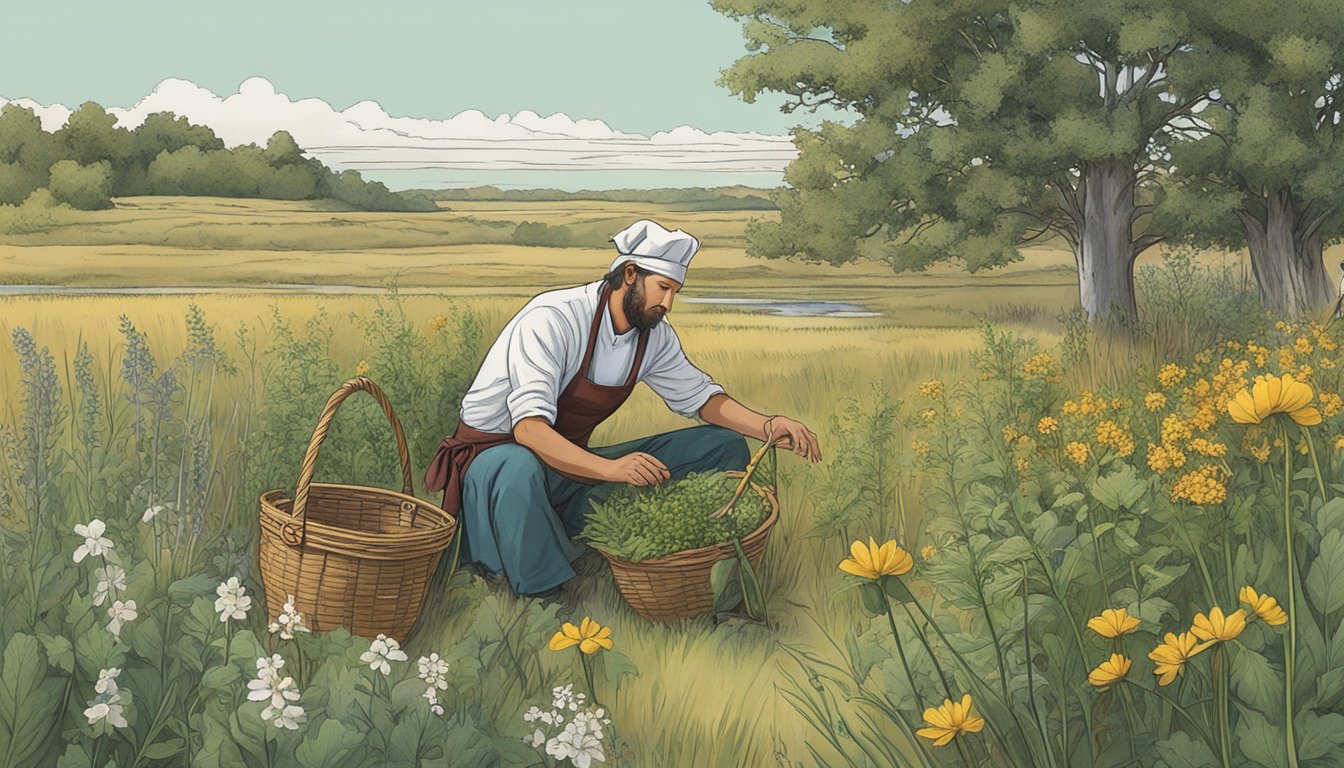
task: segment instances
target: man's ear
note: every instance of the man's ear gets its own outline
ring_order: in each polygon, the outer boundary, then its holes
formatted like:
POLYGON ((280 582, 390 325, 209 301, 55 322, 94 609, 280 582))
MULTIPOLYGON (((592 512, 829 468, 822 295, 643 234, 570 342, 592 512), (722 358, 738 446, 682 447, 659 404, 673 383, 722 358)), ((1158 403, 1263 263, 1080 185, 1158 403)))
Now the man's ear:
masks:
POLYGON ((636 267, 633 263, 627 263, 625 266, 623 276, 623 285, 627 287, 633 285, 634 282, 638 275, 636 267))

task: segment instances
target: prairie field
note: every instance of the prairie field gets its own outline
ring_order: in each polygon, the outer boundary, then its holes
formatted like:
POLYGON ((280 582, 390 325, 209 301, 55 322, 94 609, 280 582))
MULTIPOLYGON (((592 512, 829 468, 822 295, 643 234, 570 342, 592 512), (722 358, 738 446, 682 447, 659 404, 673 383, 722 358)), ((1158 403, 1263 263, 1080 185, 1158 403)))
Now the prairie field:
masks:
MULTIPOLYGON (((229 576, 218 563, 235 564, 251 594, 262 594, 255 558, 257 483, 293 482, 308 433, 330 391, 359 370, 386 388, 408 424, 417 494, 430 450, 457 420, 450 402, 414 397, 416 387, 446 376, 463 386, 503 324, 532 294, 599 278, 614 257, 611 248, 517 246, 509 236, 525 220, 606 236, 643 217, 695 234, 703 243, 670 318, 690 359, 750 408, 798 417, 820 435, 826 462, 812 467, 780 454, 781 512, 762 567, 770 623, 702 618, 667 626, 651 624, 625 606, 607 574, 583 575, 572 584, 572 610, 523 599, 461 572, 449 578, 443 564, 406 649, 411 658, 437 650, 462 668, 443 698, 456 725, 501 743, 526 735, 525 704, 546 703, 550 683, 583 685, 571 655, 546 651, 544 640, 564 622, 588 616, 611 628, 615 646, 639 672, 602 697, 619 740, 608 757, 638 766, 937 765, 939 760, 995 765, 995 741, 962 753, 920 746, 911 735, 826 686, 848 656, 875 653, 888 622, 860 611, 856 592, 840 593, 839 564, 854 538, 898 539, 909 553, 945 540, 946 528, 925 529, 936 502, 908 446, 921 382, 936 380, 969 388, 989 378, 972 354, 985 352, 987 327, 1031 342, 1033 350, 1055 350, 1066 334, 1060 315, 1078 302, 1074 262, 1068 249, 1049 244, 1025 250, 1019 263, 973 275, 950 263, 921 274, 897 274, 881 263, 830 265, 748 258, 743 230, 760 211, 700 211, 608 202, 518 203, 454 202, 427 214, 350 213, 312 204, 206 198, 129 198, 108 211, 81 213, 46 233, 0 236, 0 283, 53 292, 0 295, 0 332, 9 340, 21 328, 50 352, 67 423, 54 426, 53 450, 80 456, 77 357, 85 346, 110 430, 124 429, 128 397, 118 391, 133 337, 146 340, 159 366, 200 353, 201 337, 187 322, 193 306, 238 372, 211 376, 178 406, 186 424, 211 425, 204 438, 215 459, 201 526, 217 546, 239 550, 229 559, 180 563, 179 579, 205 569, 215 584, 229 576), (866 519, 848 511, 842 539, 819 517, 850 490, 838 470, 888 452, 904 469, 880 479, 866 519), (855 303, 876 317, 792 317, 695 299, 736 299, 855 303), (488 668, 486 646, 531 655, 514 672, 488 668), (240 425, 240 411, 265 424, 271 412, 286 414, 285 430, 253 433, 240 425), (477 318, 478 328, 448 337, 437 318, 477 318), (265 449, 264 476, 249 475, 248 457, 265 449), (862 420, 892 422, 896 437, 875 427, 864 438, 862 420), (499 621, 493 646, 486 643, 486 616, 499 621), (805 688, 830 704, 809 710, 805 688), (282 350, 268 370, 260 361, 266 350, 282 350), (900 410, 882 417, 883 397, 900 410), (69 287, 101 289, 71 296, 69 287)), ((1106 348, 1096 342, 1066 381, 1074 386, 1129 385, 1132 369, 1161 362, 1164 345, 1106 348)), ((689 425, 641 387, 593 437, 598 446, 689 425)), ((349 428, 361 447, 319 467, 319 481, 388 478, 389 432, 372 423, 349 428)), ((145 490, 129 478, 125 499, 106 509, 67 499, 56 541, 72 547, 68 526, 96 513, 124 537, 145 537, 137 526, 145 490)), ((0 356, 0 391, 6 393, 6 422, 21 443, 34 386, 31 360, 11 351, 0 356)), ((225 749, 210 732, 192 737, 192 708, 179 744, 159 751, 158 764, 188 764, 188 755, 261 759, 244 747, 225 749)), ((1 522, 15 539, 39 526, 31 502, 6 504, 1 522)), ((1063 765, 1084 751, 1065 725, 1062 739, 1029 747, 1063 765)), ((1240 254, 1202 253, 1197 263, 1243 274, 1240 254)), ((69 726, 82 726, 83 693, 64 700, 69 726)), ((42 755, 100 754, 93 746, 43 747, 42 755)), ((975 631, 973 611, 948 607, 967 637, 975 631)), ((1111 744, 1092 765, 1120 764, 1126 747, 1111 744)), ((351 680, 315 677, 335 702, 351 680)), ((352 401, 349 419, 382 420, 376 410, 352 401)), ((480 764, 513 764, 476 741, 480 764)), ((126 739, 141 750, 161 732, 142 729, 126 739)), ((303 756, 302 732, 274 748, 303 756)), ((5 632, 41 632, 37 623, 5 623, 5 632)), ((22 469, 10 471, 7 490, 25 483, 22 469)), ((917 662, 915 671, 932 686, 933 669, 917 662)), ((138 717, 155 717, 137 691, 138 717)), ((156 537, 140 551, 162 553, 164 544, 156 537)), ((74 746, 82 737, 69 728, 60 738, 74 746)), ((993 658, 972 656, 991 675, 993 658)), ((1150 252, 1139 263, 1157 266, 1160 254, 1150 252)), ((251 625, 265 644, 264 618, 251 625)))

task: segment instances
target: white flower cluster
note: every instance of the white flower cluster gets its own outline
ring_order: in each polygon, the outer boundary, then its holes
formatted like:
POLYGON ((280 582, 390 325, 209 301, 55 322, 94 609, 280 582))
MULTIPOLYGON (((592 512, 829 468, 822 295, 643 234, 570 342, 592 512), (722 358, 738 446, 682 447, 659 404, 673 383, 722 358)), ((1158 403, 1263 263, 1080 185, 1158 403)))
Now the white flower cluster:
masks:
POLYGON ((219 615, 220 621, 225 623, 231 619, 239 621, 245 620, 248 612, 251 608, 252 598, 246 595, 246 588, 240 584, 239 579, 235 576, 220 584, 216 590, 218 597, 214 606, 219 615))
POLYGON ((107 611, 110 620, 106 628, 119 639, 122 626, 138 617, 136 601, 116 599, 126 588, 126 573, 116 562, 114 543, 105 536, 106 524, 98 518, 86 524, 78 524, 73 527, 74 533, 85 540, 77 547, 72 556, 76 564, 90 557, 98 557, 101 561, 101 567, 97 574, 98 580, 94 591, 93 602, 95 606, 101 606, 106 602, 111 601, 107 611))
POLYGON ((292 595, 288 595, 288 599, 276 621, 269 624, 269 630, 271 634, 279 633, 281 640, 293 639, 297 632, 311 632, 304 624, 302 615, 296 611, 294 603, 296 598, 292 595))
POLYGON ((390 675, 390 666, 389 661, 407 661, 408 657, 404 651, 400 649, 399 642, 380 633, 375 640, 371 643, 369 651, 364 652, 360 657, 361 662, 369 664, 370 669, 376 670, 385 676, 390 675))
POLYGON ((427 690, 422 696, 428 700, 432 714, 441 715, 445 712, 438 700, 438 690, 446 690, 448 686, 446 676, 449 666, 447 660, 440 658, 437 653, 431 653, 429 657, 423 656, 417 660, 419 678, 427 684, 427 690))
POLYGON ((102 721, 115 728, 125 728, 128 724, 124 716, 122 698, 116 680, 120 673, 120 668, 101 669, 98 681, 95 685, 95 697, 89 701, 84 713, 90 725, 95 725, 102 721))
POLYGON ((253 701, 267 701, 268 703, 261 713, 262 719, 273 722, 276 727, 297 730, 299 724, 306 721, 306 713, 302 706, 291 703, 299 701, 300 693, 291 677, 281 675, 280 671, 285 662, 282 656, 276 654, 270 657, 261 657, 256 660, 257 672, 256 678, 248 682, 248 700, 253 701))
POLYGON ((579 768, 588 768, 593 762, 604 763, 603 727, 611 723, 602 707, 584 707, 585 697, 583 693, 574 693, 572 684, 553 688, 552 710, 544 711, 533 705, 523 716, 524 722, 534 725, 533 733, 521 737, 524 743, 534 748, 544 745, 547 754, 560 761, 568 761, 579 768), (566 722, 566 712, 574 712, 573 718, 566 722))

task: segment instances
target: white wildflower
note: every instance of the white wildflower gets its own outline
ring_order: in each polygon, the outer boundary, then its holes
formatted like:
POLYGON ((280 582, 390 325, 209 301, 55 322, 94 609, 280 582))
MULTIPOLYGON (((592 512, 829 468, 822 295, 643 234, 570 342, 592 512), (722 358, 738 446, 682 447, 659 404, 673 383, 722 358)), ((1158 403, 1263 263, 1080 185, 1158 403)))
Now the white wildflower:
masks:
POLYGON ((553 687, 553 699, 552 706, 556 709, 574 708, 575 702, 572 684, 562 686, 553 687))
POLYGON ((540 746, 547 741, 544 733, 540 729, 536 729, 532 734, 523 736, 522 741, 529 746, 535 748, 540 746))
POLYGON ((142 516, 142 523, 149 523, 160 513, 162 512, 167 508, 163 505, 153 505, 145 510, 142 516))
POLYGON ((115 593, 122 592, 126 589, 126 574, 124 570, 115 564, 106 563, 100 575, 94 598, 94 606, 101 606, 109 596, 115 597, 115 593))
POLYGON ((430 686, 442 690, 446 690, 448 686, 445 676, 449 667, 447 660, 440 658, 436 652, 427 657, 421 656, 417 662, 420 679, 430 686))
POLYGON ((387 637, 380 633, 370 646, 370 650, 362 654, 360 658, 361 662, 369 664, 370 669, 376 670, 385 676, 390 673, 389 661, 405 661, 409 658, 400 648, 399 643, 395 640, 387 637))
POLYGON ((425 690, 427 691, 421 696, 427 699, 430 705, 430 709, 433 714, 440 715, 444 714, 444 709, 440 704, 437 697, 437 691, 432 685, 425 690))
POLYGON ((294 595, 289 595, 276 622, 270 623, 269 628, 270 633, 279 633, 281 639, 294 639, 295 633, 311 631, 304 624, 302 615, 296 611, 294 604, 295 600, 294 595))
POLYGON ((121 669, 115 668, 102 669, 99 674, 99 678, 95 685, 95 692, 98 693, 116 692, 117 686, 115 679, 119 676, 121 669))
POLYGON ((125 601, 117 600, 107 609, 110 621, 106 628, 118 638, 123 624, 134 620, 138 617, 136 602, 132 600, 125 601))
POLYGON ((78 535, 84 537, 84 543, 77 548, 73 555, 74 562, 78 563, 88 556, 105 556, 114 546, 111 540, 102 535, 107 531, 104 522, 96 518, 86 525, 75 525, 73 530, 78 535))
POLYGON ((246 589, 239 582, 238 577, 231 577, 228 581, 221 583, 216 590, 219 596, 215 602, 215 609, 219 614, 221 622, 226 622, 230 619, 242 621, 246 619, 247 613, 251 609, 252 597, 245 595, 246 589))
POLYGON ((284 666, 285 662, 284 658, 278 654, 274 654, 270 657, 259 657, 256 662, 257 672, 258 679, 264 679, 278 675, 279 670, 284 666))
POLYGON ((286 705, 282 711, 277 712, 273 722, 277 728, 286 728, 290 730, 297 730, 298 724, 306 722, 306 713, 302 706, 295 705, 286 705))
POLYGON ((91 726, 105 720, 108 725, 118 728, 126 728, 128 723, 124 716, 120 692, 113 686, 112 690, 101 692, 93 699, 88 702, 89 706, 83 712, 91 726))
POLYGON ((542 712, 536 705, 530 707, 528 711, 522 715, 525 722, 531 723, 541 718, 542 712))
POLYGON ((274 716, 281 713, 289 702, 298 701, 300 694, 295 685, 293 678, 287 677, 281 678, 277 675, 272 674, 264 677, 260 676, 248 682, 248 700, 253 701, 267 701, 268 703, 261 713, 262 720, 269 720, 274 716))
POLYGON ((569 760, 579 768, 589 768, 593 761, 605 762, 605 756, 599 736, 594 734, 589 728, 587 722, 576 719, 567 725, 563 732, 547 742, 547 753, 561 760, 569 760))

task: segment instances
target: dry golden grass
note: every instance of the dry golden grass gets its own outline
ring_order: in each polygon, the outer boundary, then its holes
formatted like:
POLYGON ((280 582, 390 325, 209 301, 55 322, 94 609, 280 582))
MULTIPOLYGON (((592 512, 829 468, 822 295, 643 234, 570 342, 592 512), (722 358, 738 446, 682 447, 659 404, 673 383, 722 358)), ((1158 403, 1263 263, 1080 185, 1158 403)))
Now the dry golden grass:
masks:
MULTIPOLYGON (((648 205, 599 202, 530 203, 450 203, 451 209, 429 214, 377 214, 322 211, 306 203, 139 197, 106 212, 81 214, 80 223, 40 235, 7 238, 0 246, 0 278, 8 282, 110 286, 205 286, 238 288, 236 292, 170 296, 0 297, 0 333, 22 325, 53 350, 60 369, 83 337, 101 365, 115 366, 121 352, 116 318, 125 313, 151 340, 160 362, 173 359, 186 343, 183 316, 194 301, 228 341, 240 322, 252 327, 264 349, 272 304, 297 323, 324 305, 342 332, 334 356, 351 371, 371 351, 347 340, 360 338, 348 314, 367 314, 378 297, 350 292, 326 295, 263 292, 264 285, 297 284, 377 288, 396 275, 412 317, 426 320, 455 302, 482 315, 487 342, 531 294, 598 278, 611 262, 610 250, 529 248, 503 243, 471 244, 483 235, 506 239, 514 223, 526 220, 616 231, 635 218, 648 217, 693 233, 705 242, 681 297, 726 296, 826 299, 863 304, 883 313, 879 318, 780 318, 719 306, 679 302, 671 318, 691 359, 751 408, 799 417, 822 436, 823 452, 829 448, 827 424, 841 398, 860 394, 875 379, 901 397, 926 377, 954 378, 965 371, 981 318, 1028 330, 1049 345, 1057 334, 1056 313, 1076 302, 1074 267, 1069 252, 1050 246, 1027 250, 1021 263, 971 276, 948 264, 918 275, 896 275, 880 264, 829 266, 753 260, 743 252, 743 226, 760 212, 675 212, 648 205)), ((651 626, 624 606, 609 583, 598 582, 583 597, 578 609, 614 626, 616 642, 642 671, 613 704, 620 728, 651 765, 663 765, 658 755, 676 754, 679 765, 773 765, 776 748, 806 760, 806 743, 819 741, 777 692, 786 658, 779 643, 823 650, 829 639, 854 632, 856 611, 834 597, 835 565, 845 554, 835 542, 809 538, 808 499, 799 491, 812 468, 782 459, 794 480, 784 488, 782 519, 774 533, 765 568, 777 633, 754 627, 712 627, 706 620, 672 628, 651 626)), ((596 445, 687 425, 644 387, 594 435, 596 445)), ((14 409, 20 373, 14 354, 0 355, 0 387, 14 409)), ((446 624, 424 632, 431 643, 451 630, 446 624)), ((221 409, 235 393, 217 392, 221 409)))

